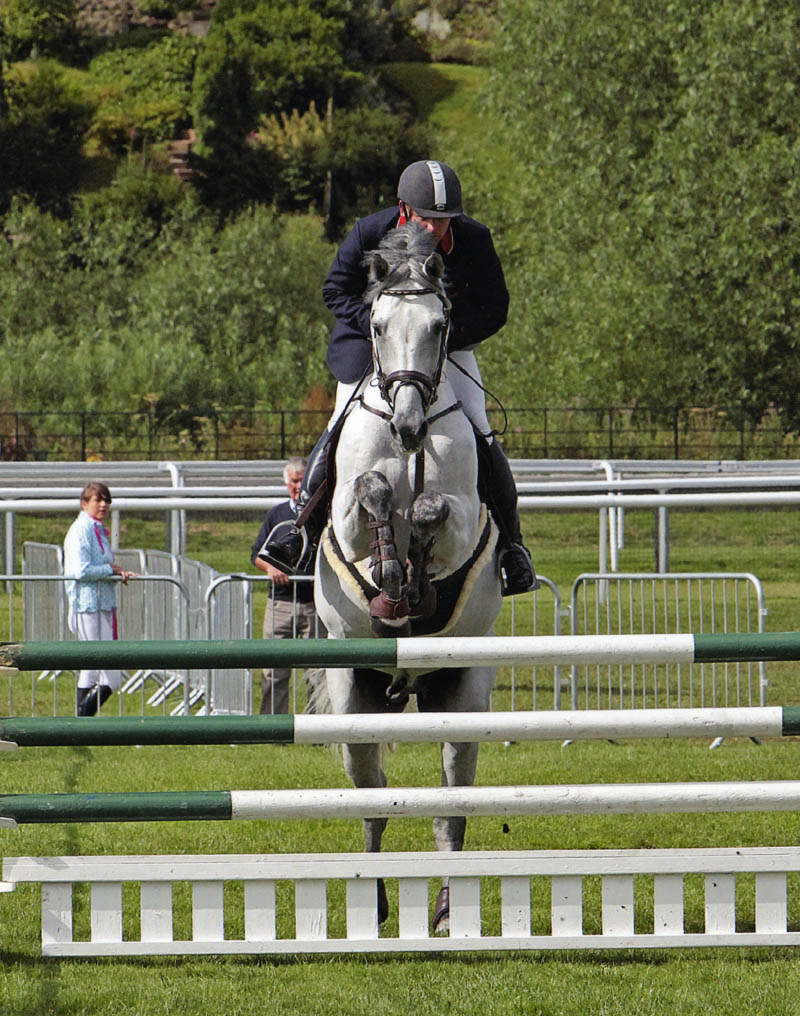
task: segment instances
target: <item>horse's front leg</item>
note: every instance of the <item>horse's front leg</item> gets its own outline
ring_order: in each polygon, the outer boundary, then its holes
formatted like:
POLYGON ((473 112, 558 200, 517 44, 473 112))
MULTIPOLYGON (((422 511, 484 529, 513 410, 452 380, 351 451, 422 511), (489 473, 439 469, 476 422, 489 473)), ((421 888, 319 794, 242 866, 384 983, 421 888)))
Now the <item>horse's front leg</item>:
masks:
MULTIPOLYGON (((361 668, 352 670, 333 668, 327 670, 328 693, 332 710, 335 714, 364 713, 378 713, 386 710, 385 689, 390 679, 387 674, 361 668)), ((382 763, 383 746, 375 744, 344 744, 342 750, 345 772, 355 787, 380 788, 385 787, 387 782, 382 763)), ((365 838, 365 851, 370 852, 380 852, 382 837, 387 824, 387 818, 364 818, 363 823, 365 838)), ((388 900, 383 879, 377 879, 377 911, 379 924, 388 918, 388 900)))
POLYGON ((436 607, 436 593, 428 574, 428 567, 436 537, 442 530, 450 515, 450 508, 444 497, 440 494, 423 493, 415 499, 411 512, 411 535, 408 553, 408 595, 409 605, 412 616, 428 618, 434 614, 436 607))
MULTIPOLYGON (((488 711, 490 694, 494 681, 495 672, 493 668, 444 669, 428 677, 425 683, 425 691, 417 695, 419 711, 488 711)), ((477 766, 479 742, 463 743, 443 743, 442 748, 442 785, 449 787, 473 785, 477 766)), ((463 849, 466 827, 466 817, 435 817, 433 824, 435 841, 438 850, 459 851, 463 849)), ((449 888, 447 879, 443 879, 443 884, 435 905, 432 924, 434 933, 443 934, 449 932, 449 888)))
POLYGON ((369 526, 374 532, 374 538, 370 543, 371 556, 370 563, 373 581, 381 593, 370 602, 370 623, 375 634, 384 637, 396 637, 410 634, 410 628, 405 569, 398 559, 392 519, 393 505, 393 491, 383 473, 372 470, 357 476, 354 485, 355 499, 370 517, 369 526))

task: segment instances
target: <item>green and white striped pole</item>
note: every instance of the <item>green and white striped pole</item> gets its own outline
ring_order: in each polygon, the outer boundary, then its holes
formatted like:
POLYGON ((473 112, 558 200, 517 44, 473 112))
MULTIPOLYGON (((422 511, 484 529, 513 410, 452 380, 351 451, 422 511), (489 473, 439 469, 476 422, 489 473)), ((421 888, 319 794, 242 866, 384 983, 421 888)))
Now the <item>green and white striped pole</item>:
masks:
POLYGON ((664 738, 750 737, 762 738, 800 735, 800 707, 744 707, 738 708, 609 710, 469 713, 421 713, 350 715, 306 715, 179 717, 22 717, 0 718, 0 748, 63 746, 279 744, 464 742, 664 738))
POLYGON ((191 669, 330 666, 335 667, 357 666, 412 670, 509 665, 676 664, 790 660, 800 660, 800 632, 703 635, 678 634, 478 637, 446 638, 189 641, 141 641, 9 643, 0 645, 0 667, 29 670, 113 668, 191 669))
POLYGON ((25 794, 0 796, 0 824, 64 823, 148 821, 181 821, 391 818, 399 817, 556 815, 800 811, 800 781, 758 782, 484 787, 266 790, 77 794, 25 794))

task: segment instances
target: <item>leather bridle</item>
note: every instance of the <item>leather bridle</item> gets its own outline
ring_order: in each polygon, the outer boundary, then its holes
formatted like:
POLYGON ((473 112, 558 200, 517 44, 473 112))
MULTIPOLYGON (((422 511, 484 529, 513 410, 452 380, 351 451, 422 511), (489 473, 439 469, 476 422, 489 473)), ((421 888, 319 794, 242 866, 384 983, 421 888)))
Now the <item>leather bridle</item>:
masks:
POLYGON ((433 287, 420 287, 405 289, 387 289, 380 292, 373 302, 373 308, 381 296, 417 296, 429 293, 436 295, 441 302, 444 310, 444 325, 439 338, 440 344, 436 367, 432 376, 413 370, 398 370, 385 374, 381 363, 379 351, 371 314, 370 319, 370 331, 372 340, 376 382, 382 398, 394 412, 397 392, 402 385, 412 385, 418 391, 426 414, 436 399, 447 354, 447 348, 451 326, 450 303, 443 291, 433 287), (394 385, 394 395, 391 394, 394 385))

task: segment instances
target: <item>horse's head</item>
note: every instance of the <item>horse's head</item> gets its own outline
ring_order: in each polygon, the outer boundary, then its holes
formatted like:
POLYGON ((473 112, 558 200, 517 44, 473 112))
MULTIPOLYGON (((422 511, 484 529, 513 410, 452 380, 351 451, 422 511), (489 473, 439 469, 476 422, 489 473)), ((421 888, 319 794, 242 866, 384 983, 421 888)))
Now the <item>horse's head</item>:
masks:
POLYGON ((391 409, 390 428, 407 453, 418 451, 427 433, 426 413, 436 400, 446 358, 450 304, 444 288, 444 266, 440 255, 435 251, 436 241, 425 229, 415 224, 408 224, 388 233, 377 249, 366 256, 370 279, 364 299, 371 304, 371 332, 375 375, 382 397, 391 409))

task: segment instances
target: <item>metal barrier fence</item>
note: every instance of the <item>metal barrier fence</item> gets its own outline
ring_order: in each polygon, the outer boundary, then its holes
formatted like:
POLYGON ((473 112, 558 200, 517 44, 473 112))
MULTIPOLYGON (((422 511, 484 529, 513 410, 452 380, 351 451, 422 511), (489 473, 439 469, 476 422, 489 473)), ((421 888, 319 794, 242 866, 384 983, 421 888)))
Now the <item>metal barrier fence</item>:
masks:
MULTIPOLYGON (((216 577, 206 590, 205 599, 209 638, 218 639, 232 638, 275 637, 274 616, 268 608, 275 591, 270 576, 238 573, 216 577), (254 587, 268 585, 268 597, 264 605, 264 625, 254 619, 254 587)), ((253 712, 252 693, 253 685, 252 672, 248 670, 208 671, 206 700, 213 703, 214 713, 253 712)), ((305 693, 300 683, 297 668, 291 670, 289 695, 291 712, 296 713, 304 708, 308 709, 311 691, 321 679, 322 671, 318 668, 306 668, 304 673, 305 693)), ((299 587, 313 583, 312 576, 292 576, 293 603, 297 601, 299 587)), ((325 631, 317 617, 313 637, 325 637, 325 631)), ((298 634, 295 623, 293 638, 298 634)))
MULTIPOLYGON (((151 589, 161 584, 173 585, 184 606, 180 613, 184 618, 188 617, 188 597, 179 580, 171 576, 133 576, 125 586, 121 579, 115 578, 100 581, 112 581, 118 585, 120 627, 119 632, 121 639, 151 641, 153 636, 147 632, 146 615, 127 609, 128 596, 135 603, 148 602, 151 593, 137 594, 136 587, 148 585, 151 589)), ((145 705, 163 705, 166 698, 165 689, 182 691, 180 703, 174 708, 173 713, 187 713, 189 704, 188 684, 182 672, 146 669, 127 675, 121 688, 121 694, 130 694, 141 689, 142 695, 141 713, 145 714, 145 705), (157 686, 156 692, 146 699, 144 685, 146 678, 153 678, 157 686)), ((67 622, 67 598, 63 590, 70 577, 63 575, 36 575, 8 573, 0 576, 0 580, 13 587, 17 583, 25 589, 36 586, 52 590, 60 587, 60 594, 49 598, 54 613, 60 611, 59 619, 48 618, 44 628, 62 627, 65 635, 56 637, 58 642, 74 642, 75 638, 67 622)), ((64 671, 49 669, 32 675, 30 715, 41 714, 43 710, 55 715, 64 714, 63 705, 59 703, 59 679, 64 671), (49 682, 53 689, 46 694, 36 695, 39 682, 49 682)), ((8 674, 8 715, 16 715, 15 702, 15 676, 8 674)), ((70 685, 67 712, 73 712, 75 704, 76 674, 70 685)), ((29 591, 22 596, 41 607, 46 597, 34 597, 29 591)), ((177 627, 174 639, 188 638, 188 628, 177 627)), ((28 617, 24 626, 28 630, 37 631, 37 624, 28 617)), ((13 591, 9 598, 9 610, 13 611, 13 591)), ((9 631, 13 634, 13 613, 9 622, 9 631)), ((121 697, 118 711, 123 712, 121 697)))
MULTIPOLYGON (((587 573, 576 578, 568 605, 564 603, 557 585, 545 577, 538 592, 506 601, 495 630, 501 635, 621 634, 666 634, 691 631, 717 633, 764 631, 765 604, 761 582, 751 573, 587 573)), ((568 668, 517 665, 499 668, 491 704, 494 711, 561 709, 565 689, 572 708, 645 708, 765 705, 767 681, 765 663, 687 664, 600 665, 568 668)), ((262 612, 268 607, 272 581, 265 575, 241 574, 219 575, 207 565, 161 551, 117 550, 117 560, 144 577, 120 589, 120 634, 124 639, 248 639, 260 636, 262 612)), ((242 668, 168 673, 138 670, 123 685, 124 693, 142 692, 142 715, 147 707, 166 709, 166 700, 177 693, 180 699, 171 712, 247 714, 257 710, 253 702, 254 671, 242 668), (149 697, 143 689, 149 678, 157 685, 149 697)), ((32 572, 50 567, 54 577, 38 574, 36 582, 23 581, 24 637, 27 641, 70 641, 61 571, 61 547, 26 542, 23 552, 24 579, 33 578, 32 572)), ((315 668, 308 668, 301 682, 302 669, 290 673, 290 711, 303 711, 319 675, 315 668)), ((296 577, 294 586, 312 581, 309 577, 296 577)))
MULTIPOLYGON (((581 575, 574 581, 571 597, 572 634, 642 634, 763 632, 766 610, 762 585, 755 575, 748 573, 598 573, 581 575)), ((766 705, 766 664, 745 662, 683 665, 677 664, 600 665, 571 668, 571 708, 649 708, 766 705)))

